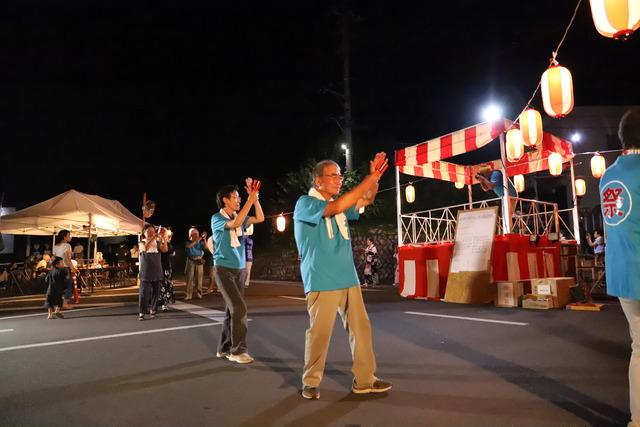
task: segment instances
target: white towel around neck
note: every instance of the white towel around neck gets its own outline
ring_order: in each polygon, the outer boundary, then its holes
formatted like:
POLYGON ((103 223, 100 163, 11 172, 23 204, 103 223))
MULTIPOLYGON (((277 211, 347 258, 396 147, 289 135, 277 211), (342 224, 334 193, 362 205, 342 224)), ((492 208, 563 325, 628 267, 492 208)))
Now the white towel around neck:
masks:
MULTIPOLYGON (((235 228, 229 228, 230 238, 230 244, 232 248, 236 248, 240 246, 240 243, 238 237, 243 235, 242 226, 235 228)), ((236 215, 234 211, 233 218, 228 215, 224 210, 225 209, 220 209, 219 213, 224 217, 229 220, 235 219, 236 215)))
MULTIPOLYGON (((345 213, 340 213, 334 216, 340 233, 345 240, 350 240, 347 224, 347 219, 345 213)), ((329 239, 334 239, 334 233, 332 224, 331 217, 325 217, 325 223, 329 239)), ((322 200, 326 200, 319 191, 318 192, 315 188, 311 188, 308 193, 308 195, 317 199, 322 200)), ((330 201, 334 201, 331 198, 330 201)))

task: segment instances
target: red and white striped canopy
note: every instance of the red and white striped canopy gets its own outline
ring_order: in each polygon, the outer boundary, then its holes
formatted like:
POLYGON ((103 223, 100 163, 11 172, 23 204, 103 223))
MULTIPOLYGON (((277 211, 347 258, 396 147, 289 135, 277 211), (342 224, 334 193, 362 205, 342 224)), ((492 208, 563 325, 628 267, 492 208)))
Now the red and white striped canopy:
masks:
MULTIPOLYGON (((396 151, 396 165, 402 173, 414 176, 433 178, 453 182, 461 182, 467 184, 474 184, 478 181, 474 178, 481 166, 486 165, 490 166, 494 169, 501 169, 501 160, 496 160, 477 165, 466 166, 445 162, 441 160, 478 149, 486 145, 503 133, 512 125, 511 121, 504 119, 498 122, 479 124, 447 135, 396 151)), ((565 163, 574 157, 571 142, 544 131, 542 143, 533 151, 528 152, 519 160, 515 162, 505 162, 508 176, 532 173, 548 169, 548 156, 553 152, 560 153, 565 163)))
POLYGON ((402 149, 396 150, 396 166, 415 166, 424 165, 432 162, 446 159, 461 154, 476 150, 486 145, 495 139, 511 125, 511 121, 504 119, 491 123, 482 123, 430 140, 408 147, 402 149))

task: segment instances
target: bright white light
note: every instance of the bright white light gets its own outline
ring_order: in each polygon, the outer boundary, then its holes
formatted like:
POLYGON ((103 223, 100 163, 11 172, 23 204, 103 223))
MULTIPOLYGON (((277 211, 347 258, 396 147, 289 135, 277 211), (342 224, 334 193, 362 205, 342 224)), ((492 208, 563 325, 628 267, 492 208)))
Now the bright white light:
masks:
POLYGON ((491 104, 482 109, 481 113, 482 117, 482 120, 489 122, 493 122, 502 119, 503 115, 503 112, 501 107, 495 104, 491 104))
POLYGON ((571 139, 572 142, 576 143, 581 141, 581 135, 577 132, 576 132, 572 134, 571 139))
POLYGON ((346 144, 342 144, 341 147, 342 149, 346 151, 347 150, 347 146, 346 144))

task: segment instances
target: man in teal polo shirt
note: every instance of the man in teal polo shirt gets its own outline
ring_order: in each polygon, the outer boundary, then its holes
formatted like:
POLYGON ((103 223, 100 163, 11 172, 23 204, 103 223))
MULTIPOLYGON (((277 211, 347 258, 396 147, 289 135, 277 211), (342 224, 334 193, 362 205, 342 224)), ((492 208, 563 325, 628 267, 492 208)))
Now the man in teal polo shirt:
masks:
POLYGON ((294 234, 301 261, 301 271, 310 319, 310 325, 306 332, 305 359, 302 381, 303 385, 302 396, 307 399, 318 399, 320 395, 318 388, 322 378, 336 313, 340 313, 349 336, 353 360, 352 371, 354 375, 352 391, 358 394, 389 391, 392 385, 375 377, 376 363, 372 345, 371 327, 364 303, 355 266, 347 221, 359 219, 358 209, 372 203, 378 190, 378 181, 386 168, 386 157, 385 153, 378 153, 370 164, 370 174, 355 188, 334 200, 341 190, 343 178, 337 163, 327 160, 317 163, 313 173, 313 187, 308 194, 299 198, 294 209, 294 234))
POLYGON ((216 270, 216 280, 226 305, 226 312, 216 356, 220 358, 226 358, 231 361, 243 364, 253 362, 253 358, 248 354, 246 341, 247 329, 247 308, 244 299, 244 292, 246 277, 246 268, 245 249, 243 235, 249 225, 264 222, 264 215, 258 199, 258 189, 252 186, 252 180, 247 178, 246 190, 248 194, 248 199, 240 210, 241 200, 236 186, 229 185, 221 188, 217 194, 217 203, 220 211, 212 216, 211 225, 215 247, 213 257, 216 270), (248 216, 251 206, 255 207, 255 216, 248 216))
POLYGON ((607 247, 605 254, 607 293, 619 297, 621 306, 628 321, 632 340, 632 351, 629 369, 630 402, 631 420, 628 426, 640 426, 640 262, 640 206, 640 128, 640 108, 636 107, 624 113, 620 123, 618 134, 625 151, 605 172, 600 181, 600 190, 601 208, 605 226, 605 234, 607 238, 607 247))

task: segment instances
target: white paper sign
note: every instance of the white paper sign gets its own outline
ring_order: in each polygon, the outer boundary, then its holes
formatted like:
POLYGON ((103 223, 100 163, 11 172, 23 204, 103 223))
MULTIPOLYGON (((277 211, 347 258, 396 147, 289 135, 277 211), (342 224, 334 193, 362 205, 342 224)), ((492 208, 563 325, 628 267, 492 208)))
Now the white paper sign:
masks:
POLYGON ((551 285, 549 284, 538 284, 537 287, 537 293, 540 295, 551 295, 551 285))
POLYGON ((459 212, 451 268, 450 273, 464 272, 483 271, 488 271, 497 216, 497 209, 479 209, 459 212))

